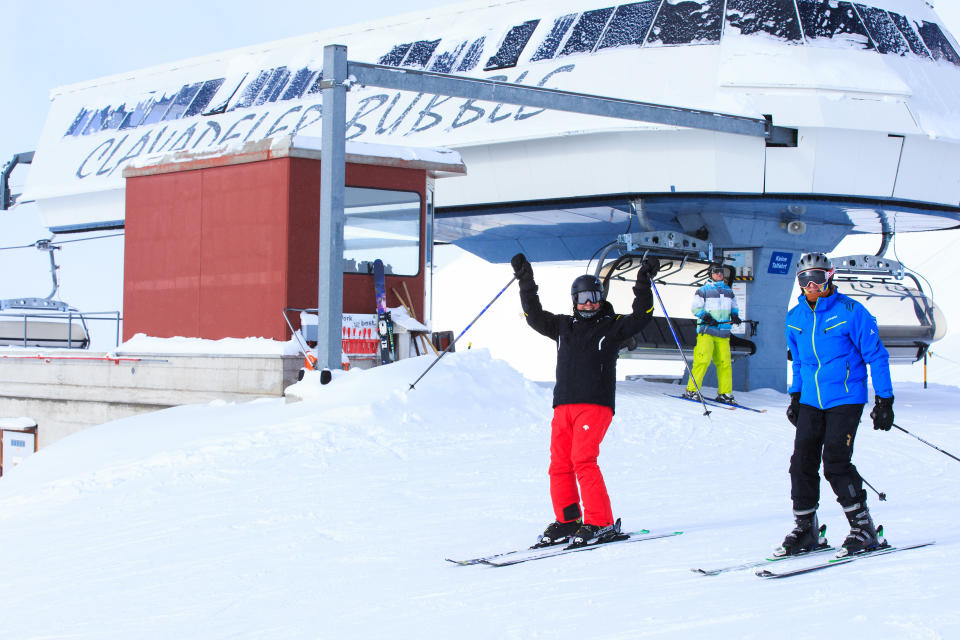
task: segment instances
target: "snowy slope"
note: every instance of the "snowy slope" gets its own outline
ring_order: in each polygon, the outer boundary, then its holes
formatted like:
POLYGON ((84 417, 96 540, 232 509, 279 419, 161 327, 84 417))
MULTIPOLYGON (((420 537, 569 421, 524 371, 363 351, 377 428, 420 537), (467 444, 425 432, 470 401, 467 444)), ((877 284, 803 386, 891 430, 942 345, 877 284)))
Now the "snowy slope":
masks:
MULTIPOLYGON (((780 541, 791 525, 787 470, 793 432, 782 413, 786 396, 769 390, 737 395, 769 413, 717 410, 707 420, 696 405, 664 397, 665 384, 620 382, 617 416, 600 454, 615 509, 626 526, 686 531, 678 538, 619 546, 506 568, 458 567, 443 561, 530 544, 551 518, 546 475, 550 386, 530 381, 482 348, 445 357, 411 392, 406 389, 432 360, 425 356, 369 371, 340 374, 324 388, 308 378, 303 402, 287 404, 280 400, 186 406, 97 426, 55 443, 0 479, 0 637, 5 638, 622 638, 959 637, 960 615, 955 607, 960 567, 955 498, 960 464, 899 432, 877 433, 864 424, 855 458, 865 478, 890 497, 870 504, 894 543, 936 539, 937 546, 782 581, 764 581, 747 572, 700 578, 689 568, 720 565, 761 557, 780 541)), ((958 388, 897 386, 897 423, 956 454, 960 447, 954 412, 958 388)), ((847 531, 839 507, 825 496, 820 516, 837 544, 847 531)))

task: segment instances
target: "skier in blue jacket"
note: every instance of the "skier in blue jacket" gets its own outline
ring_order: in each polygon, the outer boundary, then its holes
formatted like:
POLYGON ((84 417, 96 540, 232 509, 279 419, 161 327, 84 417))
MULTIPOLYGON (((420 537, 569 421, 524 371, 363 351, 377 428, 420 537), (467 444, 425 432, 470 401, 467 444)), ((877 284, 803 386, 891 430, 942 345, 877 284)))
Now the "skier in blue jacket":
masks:
POLYGON ((870 368, 876 403, 870 415, 875 429, 889 430, 893 422, 893 396, 887 351, 880 340, 876 320, 860 303, 837 291, 832 282, 834 271, 831 261, 821 252, 802 256, 797 268, 797 279, 803 293, 786 317, 786 337, 792 360, 791 402, 786 415, 797 430, 790 465, 791 495, 796 525, 775 555, 792 555, 824 544, 816 515, 819 499, 819 466, 822 458, 824 472, 850 524, 850 532, 837 556, 843 556, 875 548, 881 544, 867 505, 863 481, 851 461, 855 436, 867 397, 867 364, 870 368))

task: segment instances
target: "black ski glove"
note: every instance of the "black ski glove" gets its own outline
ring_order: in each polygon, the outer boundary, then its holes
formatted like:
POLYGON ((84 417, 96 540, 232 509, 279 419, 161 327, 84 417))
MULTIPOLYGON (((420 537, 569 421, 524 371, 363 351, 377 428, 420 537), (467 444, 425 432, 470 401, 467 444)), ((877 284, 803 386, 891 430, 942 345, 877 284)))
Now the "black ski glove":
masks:
POLYGON ((801 393, 799 392, 790 393, 791 402, 786 411, 786 415, 789 421, 793 426, 797 426, 801 393))
POLYGON ((517 253, 511 260, 511 265, 513 268, 515 277, 520 281, 528 279, 533 280, 533 272, 532 267, 523 253, 517 253))
POLYGON ((893 407, 894 397, 886 398, 875 396, 875 405, 870 414, 873 421, 874 429, 879 430, 889 431, 893 425, 894 417, 893 407))
POLYGON ((653 256, 649 256, 643 260, 643 261, 638 269, 637 278, 638 284, 642 280, 648 281, 658 273, 660 268, 660 263, 659 259, 653 256))
POLYGON ((700 318, 701 324, 705 326, 718 326, 719 322, 708 312, 705 312, 700 318))
POLYGON ((741 319, 737 313, 733 313, 731 316, 731 323, 734 325, 739 325, 743 324, 741 319))

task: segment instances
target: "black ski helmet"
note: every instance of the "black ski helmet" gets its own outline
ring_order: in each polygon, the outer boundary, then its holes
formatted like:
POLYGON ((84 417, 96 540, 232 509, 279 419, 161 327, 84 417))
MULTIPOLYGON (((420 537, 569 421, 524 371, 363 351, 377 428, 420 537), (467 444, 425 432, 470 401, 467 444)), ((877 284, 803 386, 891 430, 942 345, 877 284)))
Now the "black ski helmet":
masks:
POLYGON ((600 301, 604 298, 602 281, 594 275, 584 274, 576 278, 571 285, 571 295, 574 305, 576 305, 576 297, 578 293, 585 291, 593 291, 598 292, 600 301))
POLYGON ((709 265, 708 272, 711 276, 715 273, 721 273, 726 279, 726 271, 723 264, 718 262, 714 262, 709 265))
POLYGON ((576 278, 571 285, 571 295, 574 312, 579 315, 585 318, 590 318, 596 315, 597 311, 583 311, 578 309, 577 300, 578 294, 582 292, 595 292, 596 296, 598 302, 603 301, 605 297, 602 283, 599 278, 593 275, 585 274, 576 278))

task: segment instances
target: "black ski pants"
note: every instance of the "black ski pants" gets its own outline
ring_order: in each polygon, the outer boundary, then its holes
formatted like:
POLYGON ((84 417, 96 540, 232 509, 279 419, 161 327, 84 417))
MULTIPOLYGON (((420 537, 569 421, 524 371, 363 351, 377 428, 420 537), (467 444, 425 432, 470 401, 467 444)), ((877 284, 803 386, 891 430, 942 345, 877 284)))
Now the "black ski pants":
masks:
POLYGON ((865 504, 866 497, 862 479, 851 461, 856 434, 864 404, 841 405, 823 410, 804 404, 800 404, 793 453, 790 466, 791 486, 791 496, 795 512, 818 508, 820 489, 819 467, 822 458, 825 477, 832 487, 841 506, 846 507, 859 503, 865 504))

